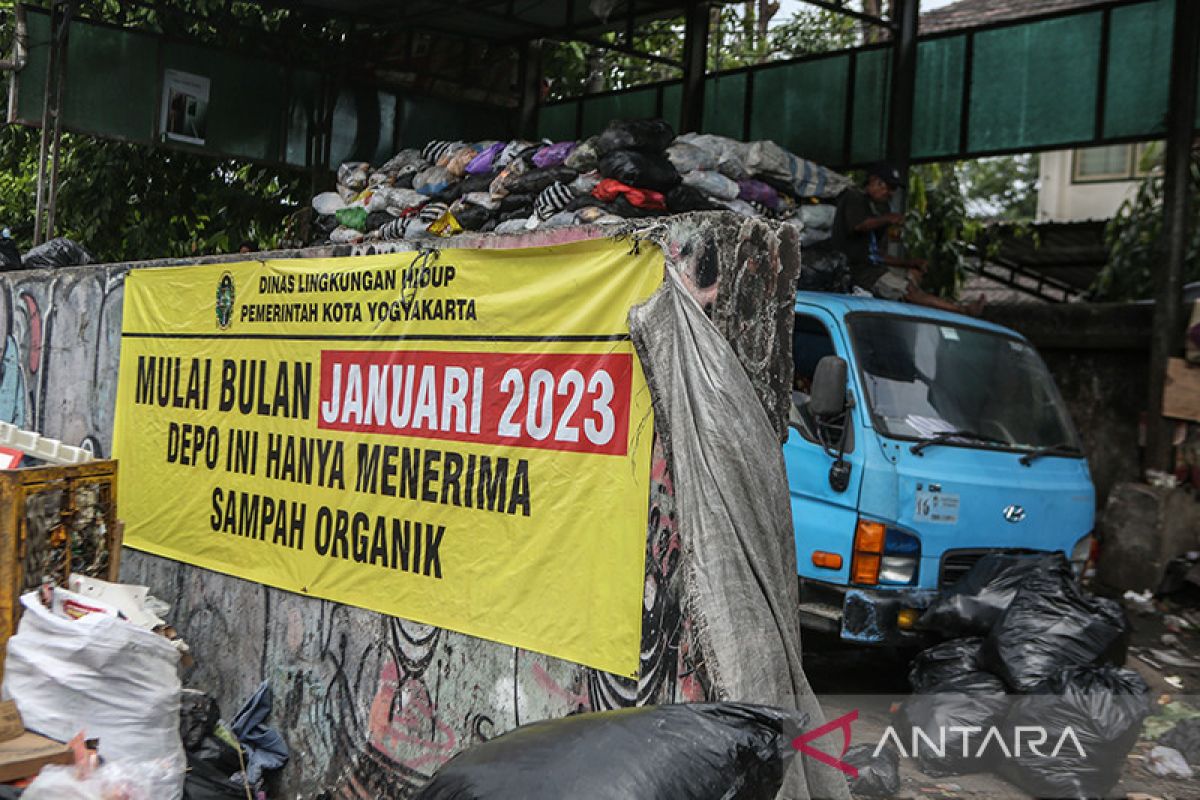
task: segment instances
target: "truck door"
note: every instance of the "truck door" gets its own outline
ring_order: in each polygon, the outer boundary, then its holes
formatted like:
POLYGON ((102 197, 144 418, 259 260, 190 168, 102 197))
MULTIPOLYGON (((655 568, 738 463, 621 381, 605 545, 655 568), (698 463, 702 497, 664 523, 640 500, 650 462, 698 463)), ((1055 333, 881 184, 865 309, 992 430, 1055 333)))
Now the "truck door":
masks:
MULTIPOLYGON (((793 345, 795 379, 788 438, 783 448, 791 498, 799 576, 842 585, 848 582, 863 467, 864 428, 855 424, 856 408, 845 416, 849 427, 845 458, 850 465, 850 479, 845 491, 838 491, 831 485, 830 472, 836 458, 822 442, 817 420, 807 411, 808 391, 817 364, 824 356, 837 355, 851 363, 850 376, 855 372, 846 345, 832 318, 815 309, 796 312, 793 345), (834 568, 835 560, 823 557, 824 566, 814 565, 814 552, 831 553, 841 557, 840 568, 834 568)), ((857 406, 862 401, 853 390, 854 381, 851 377, 848 394, 857 406)), ((836 441, 835 431, 826 426, 824 439, 827 444, 836 441)))

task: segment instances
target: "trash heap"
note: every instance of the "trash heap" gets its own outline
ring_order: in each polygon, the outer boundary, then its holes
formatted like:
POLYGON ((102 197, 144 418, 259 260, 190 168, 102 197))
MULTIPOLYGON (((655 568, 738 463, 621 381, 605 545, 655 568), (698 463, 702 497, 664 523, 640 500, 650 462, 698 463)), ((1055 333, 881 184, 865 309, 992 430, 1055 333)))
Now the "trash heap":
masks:
POLYGON ((264 683, 228 724, 222 721, 215 701, 200 692, 182 690, 181 674, 194 664, 188 646, 161 616, 169 612, 169 606, 149 595, 148 587, 113 583, 73 573, 62 587, 50 581, 21 597, 22 613, 17 633, 8 640, 0 708, 0 798, 20 797, 24 800, 181 800, 210 800, 252 797, 265 800, 268 773, 285 765, 289 752, 281 736, 265 724, 272 704, 269 686, 264 683))
POLYGON ((1136 672, 1121 668, 1129 640, 1129 626, 1119 602, 1089 595, 1080 588, 1066 559, 1060 553, 1042 557, 986 555, 965 577, 935 600, 918 622, 918 627, 956 637, 923 651, 912 663, 909 679, 914 693, 900 710, 908 732, 915 728, 936 743, 946 730, 976 729, 979 733, 970 747, 924 748, 917 755, 919 769, 933 777, 993 771, 1037 797, 1105 797, 1119 779, 1126 756, 1134 746, 1152 706, 1147 685, 1136 672), (1043 746, 1016 751, 1011 745, 1022 730, 1045 732, 1043 746), (992 729, 1001 731, 1011 753, 999 746, 981 747, 981 740, 992 729))
POLYGON ((421 149, 404 149, 377 169, 364 162, 342 164, 337 171, 337 191, 318 194, 312 201, 315 217, 313 244, 375 242, 451 235, 464 231, 510 233, 583 224, 617 224, 626 220, 695 211, 722 210, 779 220, 801 228, 803 245, 829 239, 834 209, 828 203, 850 184, 847 178, 793 154, 771 141, 744 142, 709 134, 676 135, 663 119, 613 120, 601 134, 582 141, 431 141, 421 149))

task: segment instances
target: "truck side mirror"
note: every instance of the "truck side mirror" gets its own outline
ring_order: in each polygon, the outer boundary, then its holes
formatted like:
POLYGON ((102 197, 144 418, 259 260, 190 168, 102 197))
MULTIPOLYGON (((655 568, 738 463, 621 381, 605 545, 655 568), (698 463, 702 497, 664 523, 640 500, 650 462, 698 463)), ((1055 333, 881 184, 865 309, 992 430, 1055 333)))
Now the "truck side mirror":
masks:
POLYGON ((847 365, 845 360, 837 356, 831 355, 820 359, 814 373, 808 406, 811 413, 818 418, 826 418, 838 416, 845 410, 847 391, 847 365))

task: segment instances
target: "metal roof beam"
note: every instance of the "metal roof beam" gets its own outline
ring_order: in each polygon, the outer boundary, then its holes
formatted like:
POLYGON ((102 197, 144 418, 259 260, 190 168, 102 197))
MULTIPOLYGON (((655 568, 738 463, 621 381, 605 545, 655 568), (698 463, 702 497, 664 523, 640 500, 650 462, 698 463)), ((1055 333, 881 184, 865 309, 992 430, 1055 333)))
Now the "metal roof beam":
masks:
POLYGON ((897 30, 899 26, 895 21, 857 11, 846 7, 841 3, 830 0, 801 0, 807 4, 815 6, 884 28, 893 32, 897 30))

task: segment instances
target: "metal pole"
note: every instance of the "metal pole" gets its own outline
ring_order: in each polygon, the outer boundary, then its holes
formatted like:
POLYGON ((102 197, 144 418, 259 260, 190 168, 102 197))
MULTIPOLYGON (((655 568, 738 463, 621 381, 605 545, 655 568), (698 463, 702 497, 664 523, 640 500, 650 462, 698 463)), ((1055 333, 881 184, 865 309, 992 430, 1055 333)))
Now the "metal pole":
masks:
POLYGON ((70 26, 74 10, 74 0, 67 0, 61 25, 61 51, 57 71, 54 104, 54 127, 51 140, 50 161, 50 174, 46 207, 47 218, 45 235, 47 239, 54 238, 56 231, 56 212, 61 141, 61 128, 69 62, 69 42, 70 26))
POLYGON ((43 242, 43 215, 45 203, 47 170, 47 160, 49 155, 52 120, 52 100, 54 96, 60 51, 60 17, 58 12, 59 2, 53 2, 51 8, 49 40, 49 52, 47 62, 43 101, 39 147, 38 172, 36 186, 34 232, 33 242, 35 246, 43 242))
POLYGON ((900 171, 902 179, 906 180, 911 158, 913 112, 917 58, 917 43, 919 8, 919 0, 892 0, 893 17, 898 21, 893 41, 890 98, 888 114, 887 153, 888 160, 900 171))
POLYGON ((1181 316, 1183 273, 1191 218, 1189 212, 1189 173, 1196 107, 1198 60, 1200 56, 1200 3, 1195 0, 1176 0, 1175 5, 1170 91, 1168 106, 1166 156, 1164 170, 1164 189, 1163 268, 1158 272, 1155 298, 1154 323, 1151 342, 1145 468, 1167 472, 1173 470, 1172 447, 1173 422, 1161 416, 1168 358, 1177 353, 1181 342, 1181 316))
POLYGON ((704 96, 709 26, 709 4, 706 0, 701 2, 692 2, 687 7, 685 21, 685 35, 683 65, 683 81, 680 128, 684 132, 693 132, 701 130, 704 114, 704 96))
POLYGON ((518 136, 533 140, 537 133, 538 115, 541 98, 542 72, 542 39, 528 41, 521 53, 520 72, 521 102, 518 130, 518 136))

